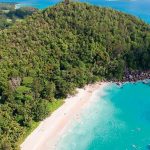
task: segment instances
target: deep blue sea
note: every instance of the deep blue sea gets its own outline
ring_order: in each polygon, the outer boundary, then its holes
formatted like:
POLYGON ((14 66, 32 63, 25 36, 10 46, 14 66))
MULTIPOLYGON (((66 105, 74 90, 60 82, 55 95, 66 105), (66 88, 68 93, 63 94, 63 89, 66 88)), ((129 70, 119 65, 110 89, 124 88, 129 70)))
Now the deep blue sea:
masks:
MULTIPOLYGON (((140 18, 148 23, 150 23, 150 0, 81 0, 79 1, 85 2, 92 3, 90 4, 97 5, 106 7, 110 7, 118 10, 127 13, 134 15, 140 18)), ((31 6, 36 7, 42 9, 47 7, 51 5, 53 5, 61 1, 59 0, 0 0, 0 2, 16 2, 21 3, 21 5, 27 6, 31 6)))
POLYGON ((122 87, 118 87, 116 84, 112 84, 104 88, 104 96, 98 96, 103 91, 98 91, 97 95, 97 99, 88 107, 81 113, 81 117, 79 121, 73 120, 69 128, 61 138, 58 144, 58 150, 150 150, 150 84, 144 84, 141 82, 134 83, 136 84, 128 83, 124 84, 122 87))

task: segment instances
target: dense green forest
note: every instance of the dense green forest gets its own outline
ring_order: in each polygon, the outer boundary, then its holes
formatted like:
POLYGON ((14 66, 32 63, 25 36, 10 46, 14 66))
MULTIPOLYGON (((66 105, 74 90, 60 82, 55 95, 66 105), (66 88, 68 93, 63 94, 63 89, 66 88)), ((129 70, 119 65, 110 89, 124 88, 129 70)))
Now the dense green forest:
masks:
POLYGON ((6 150, 17 149, 22 139, 33 126, 34 124, 43 119, 55 108, 62 102, 58 99, 63 99, 69 94, 73 94, 76 87, 82 87, 86 84, 91 83, 105 79, 123 79, 125 69, 136 70, 145 70, 150 69, 150 26, 135 17, 111 9, 98 7, 83 3, 72 2, 68 4, 60 3, 52 7, 46 9, 26 18, 22 22, 18 22, 10 28, 0 31, 0 150, 6 150))
POLYGON ((6 29, 7 28, 11 26, 16 22, 18 22, 23 21, 21 20, 27 17, 27 16, 31 15, 36 12, 38 11, 38 9, 30 7, 22 7, 18 9, 15 9, 15 7, 16 3, 0 3, 0 30, 6 29))

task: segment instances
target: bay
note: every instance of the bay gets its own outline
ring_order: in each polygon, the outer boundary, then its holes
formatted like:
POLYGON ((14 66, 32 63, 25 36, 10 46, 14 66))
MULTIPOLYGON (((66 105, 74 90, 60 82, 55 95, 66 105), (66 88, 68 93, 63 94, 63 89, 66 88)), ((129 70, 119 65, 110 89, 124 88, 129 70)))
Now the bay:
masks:
POLYGON ((150 138, 150 84, 144 84, 141 82, 134 83, 136 84, 131 83, 127 83, 120 87, 115 84, 111 84, 104 89, 104 95, 102 96, 99 95, 102 91, 97 92, 97 99, 87 108, 80 114, 80 121, 73 120, 69 128, 61 138, 58 144, 58 150, 136 150, 149 150, 150 138))

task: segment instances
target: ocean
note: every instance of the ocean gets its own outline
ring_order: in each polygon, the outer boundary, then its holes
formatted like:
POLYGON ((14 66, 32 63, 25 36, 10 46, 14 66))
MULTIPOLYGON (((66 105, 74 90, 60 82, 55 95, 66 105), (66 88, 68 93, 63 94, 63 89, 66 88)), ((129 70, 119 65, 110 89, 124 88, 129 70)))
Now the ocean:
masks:
POLYGON ((120 87, 115 84, 111 84, 105 87, 103 96, 100 96, 101 91, 97 92, 96 100, 92 103, 91 103, 90 107, 85 108, 80 114, 80 118, 79 121, 73 119, 69 128, 61 138, 57 145, 57 150, 150 150, 150 84, 145 84, 141 82, 135 83, 127 83, 120 87))
MULTIPOLYGON (((115 9, 126 13, 131 14, 143 20, 148 23, 150 23, 150 0, 79 0, 82 2, 87 2, 91 4, 106 7, 110 7, 115 9)), ((57 3, 61 1, 62 0, 0 0, 0 2, 17 2, 21 5, 19 6, 32 6, 41 9, 43 9, 49 6, 55 5, 57 3)))

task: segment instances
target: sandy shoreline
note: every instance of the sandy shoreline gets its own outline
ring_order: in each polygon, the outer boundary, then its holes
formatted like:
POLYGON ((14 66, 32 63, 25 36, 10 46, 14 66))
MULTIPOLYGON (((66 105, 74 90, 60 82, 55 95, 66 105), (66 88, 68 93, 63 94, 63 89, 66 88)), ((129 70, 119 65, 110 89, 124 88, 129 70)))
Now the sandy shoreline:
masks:
POLYGON ((88 85, 85 88, 81 89, 77 89, 78 93, 74 96, 70 97, 66 99, 64 104, 59 108, 50 116, 41 122, 39 126, 31 133, 21 145, 21 150, 56 150, 55 146, 59 138, 65 131, 69 123, 82 109, 83 108, 91 102, 92 98, 98 89, 99 91, 102 89, 108 84, 104 82, 100 83, 99 81, 99 83, 88 85))

